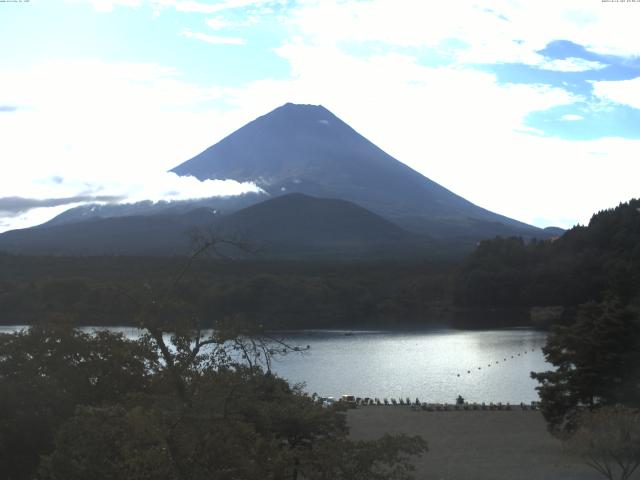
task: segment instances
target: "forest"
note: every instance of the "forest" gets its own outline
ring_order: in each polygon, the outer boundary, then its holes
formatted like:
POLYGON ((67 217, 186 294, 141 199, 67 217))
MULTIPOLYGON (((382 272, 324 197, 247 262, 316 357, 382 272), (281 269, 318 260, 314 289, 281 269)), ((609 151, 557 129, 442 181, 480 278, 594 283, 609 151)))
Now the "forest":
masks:
POLYGON ((590 301, 599 302, 613 294, 626 304, 640 305, 640 200, 635 199, 611 209, 595 213, 587 226, 576 226, 555 240, 525 242, 519 238, 497 238, 481 242, 476 250, 464 261, 455 278, 454 301, 457 305, 474 307, 513 307, 558 306, 573 307, 590 301))
MULTIPOLYGON (((302 262, 203 259, 194 263, 180 287, 180 293, 198 309, 204 325, 211 325, 230 314, 239 314, 257 323, 274 328, 351 327, 359 325, 374 325, 390 327, 425 323, 426 317, 438 320, 449 314, 451 303, 453 266, 446 263, 339 262, 325 263, 316 261, 302 262)), ((169 283, 184 261, 180 258, 112 257, 33 257, 7 255, 0 255, 0 325, 30 324, 51 314, 63 314, 73 318, 81 325, 136 325, 136 299, 148 289, 158 289, 169 283)))
MULTIPOLYGON (((640 201, 634 200, 595 214, 587 226, 576 226, 557 239, 526 242, 518 237, 483 240, 474 252, 461 262, 445 261, 304 261, 205 258, 194 262, 179 291, 198 311, 204 325, 211 325, 230 314, 238 314, 251 321, 272 328, 304 328, 374 326, 384 328, 439 326, 445 324, 470 328, 477 327, 528 325, 547 327, 553 322, 571 322, 577 306, 589 301, 600 302, 613 293, 625 304, 637 305, 640 301, 640 230, 637 216, 640 201), (538 323, 529 315, 533 307, 560 307, 561 315, 538 323)), ((0 254, 0 325, 30 324, 54 314, 63 314, 83 325, 135 325, 135 299, 150 289, 158 289, 170 282, 185 260, 181 257, 165 258, 110 256, 86 257, 27 256, 0 254)))

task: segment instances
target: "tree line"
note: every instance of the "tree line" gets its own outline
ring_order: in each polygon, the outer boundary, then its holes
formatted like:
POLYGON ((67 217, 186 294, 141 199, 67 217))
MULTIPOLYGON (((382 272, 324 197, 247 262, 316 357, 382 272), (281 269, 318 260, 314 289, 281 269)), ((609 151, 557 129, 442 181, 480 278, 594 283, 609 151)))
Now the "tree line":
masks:
POLYGON ((640 199, 621 204, 615 208, 595 213, 587 226, 576 226, 555 240, 526 242, 519 238, 500 238, 482 241, 477 248, 461 265, 456 276, 454 293, 455 303, 464 306, 486 307, 491 306, 524 307, 558 305, 575 306, 591 301, 600 302, 609 294, 615 294, 624 303, 638 303, 640 299, 640 226, 639 217, 640 199))
MULTIPOLYGON (((240 314, 256 323, 273 328, 288 328, 351 327, 361 325, 375 325, 387 327, 410 324, 427 324, 430 319, 451 307, 453 267, 448 264, 338 263, 333 265, 316 262, 297 263, 240 261, 228 262, 210 260, 195 264, 188 279, 181 283, 178 293, 198 310, 206 327, 230 314, 240 314)), ((31 324, 49 315, 60 314, 73 318, 82 325, 136 325, 136 304, 130 300, 148 286, 158 289, 171 282, 171 269, 178 269, 180 259, 153 259, 134 257, 125 258, 85 257, 80 264, 76 258, 27 257, 6 255, 0 259, 3 268, 0 272, 0 324, 31 324)))

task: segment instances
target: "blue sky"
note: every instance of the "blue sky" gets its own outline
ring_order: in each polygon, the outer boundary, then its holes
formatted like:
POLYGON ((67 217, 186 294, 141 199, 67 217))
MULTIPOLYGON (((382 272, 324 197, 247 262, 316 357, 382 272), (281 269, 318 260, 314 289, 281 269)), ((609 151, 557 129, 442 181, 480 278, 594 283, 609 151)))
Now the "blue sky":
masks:
POLYGON ((9 171, 0 178, 1 197, 23 197, 42 201, 25 210, 8 209, 0 199, 0 231, 39 223, 92 197, 125 201, 189 198, 252 190, 252 185, 178 178, 165 172, 251 120, 286 102, 323 104, 379 146, 428 177, 485 208, 540 226, 555 225, 565 227, 587 222, 592 213, 639 195, 640 169, 640 3, 611 3, 598 0, 466 1, 436 3, 414 0, 32 0, 0 3, 0 40, 5 47, 0 62, 0 156, 9 171))

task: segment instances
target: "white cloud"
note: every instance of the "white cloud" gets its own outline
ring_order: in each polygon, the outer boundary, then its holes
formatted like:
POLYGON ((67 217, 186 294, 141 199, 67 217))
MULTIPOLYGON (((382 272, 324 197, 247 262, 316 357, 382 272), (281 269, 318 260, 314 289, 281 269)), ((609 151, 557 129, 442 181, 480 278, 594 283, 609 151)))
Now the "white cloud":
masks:
MULTIPOLYGON (((112 177, 88 178, 69 178, 60 184, 44 179, 35 182, 32 177, 21 183, 16 177, 12 177, 11 182, 0 182, 4 196, 11 196, 20 194, 23 198, 27 193, 30 198, 40 199, 63 198, 69 193, 73 194, 99 192, 100 197, 112 196, 123 198, 118 202, 109 203, 132 203, 148 200, 155 201, 174 201, 236 195, 252 192, 261 192, 262 190, 251 182, 241 183, 231 180, 212 180, 200 181, 192 177, 181 177, 169 172, 158 172, 150 171, 137 177, 111 171, 112 177)), ((0 232, 8 230, 36 225, 45 222, 66 210, 87 203, 106 203, 98 201, 87 201, 46 208, 35 208, 17 216, 5 215, 0 217, 0 232)))
POLYGON ((420 118, 412 118, 416 124, 438 133, 449 130, 457 135, 462 127, 466 127, 465 136, 480 131, 509 131, 523 127, 523 120, 530 112, 573 103, 581 99, 564 90, 544 85, 507 84, 500 85, 493 74, 462 67, 444 67, 434 68, 421 65, 411 56, 391 54, 359 58, 349 55, 334 47, 321 47, 302 44, 288 44, 277 52, 291 64, 294 79, 286 82, 256 82, 247 90, 240 90, 236 101, 245 106, 252 104, 267 104, 293 97, 294 101, 340 105, 349 105, 352 112, 360 111, 359 118, 369 118, 364 123, 372 126, 380 122, 380 116, 397 119, 403 117, 403 111, 412 112, 422 111, 420 118), (487 122, 487 115, 492 115, 492 124, 487 122))
MULTIPOLYGON (((524 123, 529 113, 582 100, 565 90, 542 85, 499 84, 493 75, 469 68, 472 63, 519 62, 564 71, 601 67, 578 59, 552 61, 537 53, 553 40, 568 40, 600 53, 631 56, 640 53, 640 35, 636 16, 629 13, 640 4, 619 5, 579 0, 538 0, 534 2, 494 0, 490 10, 470 0, 432 4, 423 0, 301 0, 285 22, 292 39, 276 51, 291 67, 291 78, 283 80, 265 78, 230 89, 192 84, 173 69, 147 64, 53 61, 20 71, 0 71, 0 105, 19 105, 15 112, 0 114, 0 158, 12 164, 12 174, 0 179, 0 191, 23 195, 51 195, 51 185, 39 185, 32 178, 73 173, 73 181, 62 183, 56 191, 61 196, 100 186, 106 192, 124 192, 132 198, 165 194, 171 190, 145 191, 146 184, 165 185, 155 175, 179 164, 252 119, 288 101, 323 104, 389 153, 437 182, 484 207, 530 223, 544 216, 560 226, 570 226, 576 218, 585 223, 594 211, 614 205, 638 194, 640 141, 609 138, 590 141, 570 141, 547 137, 524 123), (425 68, 413 56, 390 53, 398 47, 431 47, 457 60, 453 67, 425 68), (380 53, 365 57, 347 53, 350 47, 365 44, 380 53)), ((235 8, 266 6, 276 2, 242 0, 215 2, 176 0, 147 0, 153 8, 214 15, 235 8)), ((594 93, 604 100, 639 107, 637 80, 620 82, 594 82, 594 93)), ((143 0, 103 0, 101 8, 118 5, 140 6, 143 0)), ((184 184, 186 195, 201 194, 184 184)), ((208 25, 222 28, 225 17, 208 25)), ((578 115, 567 114, 563 120, 577 120, 578 115)))
MULTIPOLYGON (((268 4, 277 3, 272 0, 224 0, 222 1, 218 1, 210 5, 210 7, 207 13, 212 13, 241 8, 261 6, 268 4)), ((177 9, 179 4, 192 3, 197 3, 193 2, 177 1, 177 9)))
POLYGON ((59 113, 70 110, 87 115, 93 119, 92 111, 106 110, 115 115, 122 115, 124 111, 129 113, 160 108, 180 108, 196 105, 219 98, 221 91, 216 88, 203 88, 184 81, 176 70, 154 64, 130 63, 131 62, 110 63, 93 60, 80 61, 58 60, 49 60, 32 66, 24 70, 8 70, 0 71, 0 103, 27 106, 43 111, 59 113), (161 92, 163 101, 158 102, 158 96, 161 92))
POLYGON ((230 25, 230 22, 229 22, 222 17, 221 16, 217 16, 217 17, 210 18, 205 21, 205 22, 208 26, 214 30, 220 30, 230 25))
POLYGON ((640 54, 640 31, 637 26, 638 5, 611 5, 581 0, 541 0, 533 1, 495 0, 488 9, 484 4, 469 0, 432 4, 423 0, 379 0, 367 2, 352 0, 306 0, 292 13, 291 22, 310 40, 319 45, 337 45, 345 43, 379 42, 394 46, 419 46, 434 47, 453 54, 463 63, 521 62, 532 65, 542 64, 545 59, 537 52, 555 40, 568 40, 599 53, 631 56, 640 54), (459 46, 451 47, 452 38, 459 46))
POLYGON ((575 114, 565 114, 561 116, 560 119, 566 121, 577 121, 582 120, 585 118, 583 116, 575 114))
POLYGON ((179 12, 211 14, 236 9, 250 7, 261 7, 265 5, 279 3, 279 0, 218 0, 214 1, 184 0, 64 0, 69 3, 87 3, 92 5, 97 11, 104 12, 111 12, 117 6, 137 8, 144 4, 148 5, 158 11, 163 9, 172 8, 179 12))
MULTIPOLYGON (((111 63, 92 61, 50 61, 22 70, 0 70, 0 104, 20 105, 15 112, 0 114, 0 129, 3 133, 0 154, 4 165, 10 164, 10 175, 0 175, 0 191, 3 196, 18 196, 30 198, 51 198, 68 197, 88 192, 103 195, 122 195, 131 201, 146 199, 179 199, 240 193, 256 187, 232 182, 198 182, 194 179, 179 178, 165 172, 203 150, 249 119, 238 112, 226 112, 212 106, 222 96, 222 89, 199 86, 182 80, 174 70, 151 64, 111 63), (62 177, 64 182, 55 182, 52 177, 62 177)), ((52 209, 39 209, 12 221, 6 228, 45 220, 63 207, 52 209)))
POLYGON ((579 58, 571 57, 566 59, 546 60, 537 66, 541 69, 564 72, 582 72, 592 70, 599 70, 604 68, 608 65, 599 62, 586 60, 579 58))
POLYGON ((156 6, 167 7, 172 6, 178 11, 182 12, 205 13, 213 13, 218 11, 218 5, 204 2, 187 0, 162 0, 155 2, 156 6))
MULTIPOLYGON (((307 39, 319 45, 335 45, 347 42, 378 42, 393 46, 424 46, 437 48, 454 55, 463 63, 521 62, 532 65, 546 65, 546 59, 536 52, 555 40, 568 40, 597 53, 626 56, 640 55, 640 31, 637 27, 637 18, 640 8, 637 4, 620 5, 580 0, 539 0, 526 2, 521 0, 494 0, 489 8, 483 3, 471 0, 433 4, 420 0, 379 0, 363 2, 358 0, 299 0, 294 2, 287 21, 298 29, 307 39), (450 40, 456 40, 458 46, 452 48, 450 40)), ((227 0, 215 1, 193 0, 66 0, 93 4, 97 9, 109 11, 116 6, 138 7, 146 3, 157 11, 171 8, 181 12, 212 14, 248 8, 266 15, 273 12, 272 6, 290 4, 285 0, 227 0)), ((562 60, 549 65, 555 69, 593 69, 597 66, 562 60)))
POLYGON ((247 41, 243 38, 239 37, 223 36, 213 35, 197 32, 186 29, 180 35, 189 38, 197 39, 211 44, 218 45, 245 45, 247 41))
POLYGON ((593 86, 593 94, 604 100, 629 106, 633 108, 640 109, 640 76, 631 80, 611 81, 596 81, 592 82, 593 86))
POLYGON ((66 0, 67 3, 88 3, 92 5, 97 11, 104 12, 111 12, 117 6, 130 7, 137 8, 143 4, 144 0, 66 0))
MULTIPOLYGON (((232 180, 210 180, 200 181, 194 177, 182 177, 169 172, 150 172, 136 179, 127 178, 125 184, 116 184, 109 186, 104 186, 104 181, 101 191, 118 192, 127 196, 127 203, 147 200, 158 201, 162 200, 171 201, 235 195, 252 192, 258 192, 262 190, 252 183, 242 183, 232 180)), ((122 182, 122 178, 117 181, 122 182)))
POLYGON ((164 7, 169 6, 173 6, 177 11, 188 12, 204 13, 208 14, 220 12, 227 10, 265 4, 268 0, 228 0, 211 2, 184 0, 152 0, 152 3, 160 5, 164 7))

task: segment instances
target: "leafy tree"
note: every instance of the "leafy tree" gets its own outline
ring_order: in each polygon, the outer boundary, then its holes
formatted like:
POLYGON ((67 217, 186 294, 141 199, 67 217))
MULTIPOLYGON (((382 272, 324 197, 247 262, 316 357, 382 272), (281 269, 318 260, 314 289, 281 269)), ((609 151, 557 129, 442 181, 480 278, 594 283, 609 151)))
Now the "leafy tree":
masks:
POLYGON ((76 414, 61 426, 56 436, 56 447, 52 454, 46 458, 40 467, 39 478, 53 480, 83 480, 87 479, 104 480, 119 479, 142 480, 173 480, 179 478, 172 464, 170 451, 161 426, 155 417, 138 406, 128 411, 120 405, 107 407, 78 407, 76 414))
POLYGON ((554 371, 538 372, 530 375, 541 384, 537 387, 541 401, 541 408, 552 432, 559 433, 576 429, 576 414, 583 409, 591 409, 604 405, 620 404, 640 407, 640 323, 636 314, 620 305, 616 300, 601 304, 587 304, 579 309, 575 323, 570 326, 557 326, 553 328, 543 349, 547 361, 556 367, 554 371))
POLYGON ((126 401, 127 397, 150 389, 152 377, 159 367, 155 352, 146 341, 127 341, 122 335, 106 332, 91 335, 77 331, 67 322, 53 321, 48 323, 35 325, 27 331, 0 335, 0 470, 10 479, 28 479, 36 467, 39 456, 51 450, 56 432, 65 421, 73 415, 76 406, 112 404, 126 401))
POLYGON ((579 416, 578 429, 566 442, 569 449, 583 458, 584 462, 610 480, 628 480, 640 465, 640 411, 619 406, 612 407, 604 407, 593 412, 589 411, 584 412, 579 416))

